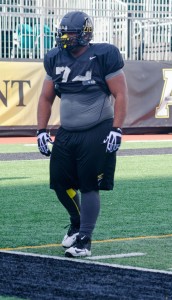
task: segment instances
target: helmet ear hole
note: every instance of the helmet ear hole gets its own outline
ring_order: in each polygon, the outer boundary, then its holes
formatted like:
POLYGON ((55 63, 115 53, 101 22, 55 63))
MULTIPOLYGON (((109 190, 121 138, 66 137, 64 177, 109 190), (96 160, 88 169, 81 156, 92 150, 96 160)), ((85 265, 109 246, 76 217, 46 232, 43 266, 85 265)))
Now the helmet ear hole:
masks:
POLYGON ((62 43, 62 37, 66 32, 66 34, 71 33, 76 33, 75 39, 74 37, 68 38, 65 42, 65 49, 69 49, 67 50, 73 49, 79 46, 84 46, 88 45, 91 40, 93 36, 93 23, 91 19, 86 13, 79 11, 73 11, 75 12, 70 12, 65 15, 62 19, 61 21, 59 31, 58 29, 57 45, 60 49, 64 49, 63 45, 61 44, 64 44, 64 37, 62 43))
POLYGON ((89 44, 89 43, 92 38, 93 37, 90 37, 89 33, 83 32, 82 33, 79 39, 79 43, 81 46, 85 46, 89 44))

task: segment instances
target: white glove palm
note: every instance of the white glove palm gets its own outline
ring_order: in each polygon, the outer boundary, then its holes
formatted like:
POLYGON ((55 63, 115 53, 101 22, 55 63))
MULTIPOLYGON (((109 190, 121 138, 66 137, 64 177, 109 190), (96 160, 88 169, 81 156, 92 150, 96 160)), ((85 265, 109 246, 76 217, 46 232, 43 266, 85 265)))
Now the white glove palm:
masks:
POLYGON ((50 156, 51 154, 51 152, 48 146, 48 142, 49 143, 53 144, 53 142, 49 134, 45 131, 46 132, 40 132, 39 134, 39 130, 37 136, 38 148, 41 153, 42 154, 46 156, 50 156))
POLYGON ((103 142, 103 143, 107 143, 106 152, 113 153, 111 152, 116 152, 119 148, 121 144, 122 134, 122 130, 119 128, 112 128, 112 129, 107 137, 103 142))

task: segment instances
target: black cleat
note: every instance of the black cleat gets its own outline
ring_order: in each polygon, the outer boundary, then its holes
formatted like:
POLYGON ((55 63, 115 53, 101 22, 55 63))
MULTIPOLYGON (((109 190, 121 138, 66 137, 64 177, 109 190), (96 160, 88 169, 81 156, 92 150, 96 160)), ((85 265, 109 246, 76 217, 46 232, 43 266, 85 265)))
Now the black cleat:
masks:
POLYGON ((75 243, 77 235, 79 234, 79 228, 74 227, 72 224, 71 224, 68 231, 64 237, 62 241, 62 245, 64 248, 68 248, 72 246, 75 243))
POLYGON ((71 247, 65 251, 65 256, 68 257, 82 257, 91 256, 91 239, 88 237, 84 235, 77 235, 76 240, 72 247, 71 247))

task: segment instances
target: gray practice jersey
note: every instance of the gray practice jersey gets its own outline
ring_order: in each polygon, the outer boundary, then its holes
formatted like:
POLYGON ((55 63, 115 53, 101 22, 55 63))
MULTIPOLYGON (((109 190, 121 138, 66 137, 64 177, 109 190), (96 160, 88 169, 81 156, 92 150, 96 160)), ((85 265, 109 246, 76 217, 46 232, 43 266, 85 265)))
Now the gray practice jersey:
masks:
POLYGON ((113 118, 114 113, 113 110, 114 105, 113 104, 112 97, 107 95, 99 88, 96 91, 94 87, 94 90, 83 93, 71 94, 62 94, 61 99, 60 113, 61 119, 61 126, 68 130, 83 130, 92 127, 106 119, 113 118))
POLYGON ((124 64, 118 49, 113 45, 103 44, 93 44, 80 56, 76 58, 72 57, 66 50, 60 51, 55 48, 48 52, 48 53, 45 57, 44 64, 47 75, 47 79, 53 80, 55 89, 57 94, 61 98, 60 111, 60 119, 62 127, 70 131, 84 130, 92 127, 100 123, 105 120, 110 119, 114 117, 114 99, 111 97, 110 92, 106 83, 106 79, 116 76, 123 72, 122 68, 124 64))

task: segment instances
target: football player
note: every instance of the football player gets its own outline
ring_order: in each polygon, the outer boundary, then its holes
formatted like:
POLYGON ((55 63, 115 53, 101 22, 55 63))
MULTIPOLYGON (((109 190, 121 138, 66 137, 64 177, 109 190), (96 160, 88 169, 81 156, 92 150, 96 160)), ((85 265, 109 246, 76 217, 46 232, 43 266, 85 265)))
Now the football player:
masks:
POLYGON ((38 129, 37 136, 39 149, 42 154, 50 157, 50 188, 54 190, 59 200, 68 212, 71 224, 69 229, 62 241, 62 245, 65 249, 65 256, 70 257, 87 256, 91 255, 91 242, 92 236, 100 210, 100 201, 99 190, 112 190, 114 185, 114 176, 116 161, 116 152, 120 147, 122 135, 122 128, 127 110, 128 93, 126 81, 123 69, 124 63, 117 46, 106 43, 91 43, 93 36, 93 22, 87 14, 81 11, 68 12, 62 19, 57 34, 57 47, 52 49, 45 55, 44 64, 46 74, 38 104, 38 129), (57 131, 51 154, 48 144, 53 142, 47 131, 47 126, 51 113, 51 108, 57 94, 60 99, 60 120, 61 124, 57 131))

